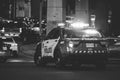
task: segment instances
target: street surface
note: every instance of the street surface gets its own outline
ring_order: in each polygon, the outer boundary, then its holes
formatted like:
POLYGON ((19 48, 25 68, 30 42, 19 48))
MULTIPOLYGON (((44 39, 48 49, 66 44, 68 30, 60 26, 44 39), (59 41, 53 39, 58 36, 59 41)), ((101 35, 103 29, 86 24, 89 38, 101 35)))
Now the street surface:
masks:
POLYGON ((52 66, 51 64, 45 67, 36 67, 33 62, 33 58, 26 56, 22 55, 17 58, 12 58, 7 61, 7 63, 1 63, 0 66, 0 80, 120 80, 120 65, 119 60, 115 60, 115 59, 106 65, 107 66, 106 70, 97 70, 94 65, 82 65, 81 68, 76 69, 72 69, 72 68, 73 67, 69 66, 63 69, 57 69, 54 64, 52 66))
POLYGON ((60 69, 56 68, 54 64, 49 64, 45 67, 39 67, 35 66, 33 59, 33 56, 26 54, 23 52, 22 54, 21 52, 17 58, 12 58, 8 59, 6 63, 0 63, 0 80, 120 80, 120 59, 118 58, 109 58, 109 60, 108 64, 105 66, 108 67, 104 70, 100 70, 96 69, 97 68, 93 65, 82 65, 81 67, 76 69, 75 67, 74 69, 70 66, 63 68, 65 69, 60 69))

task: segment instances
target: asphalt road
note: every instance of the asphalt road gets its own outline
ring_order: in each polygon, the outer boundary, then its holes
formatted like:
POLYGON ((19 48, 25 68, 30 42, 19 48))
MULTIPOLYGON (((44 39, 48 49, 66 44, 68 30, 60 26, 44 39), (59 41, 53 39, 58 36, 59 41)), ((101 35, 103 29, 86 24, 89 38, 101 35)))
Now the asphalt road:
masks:
POLYGON ((34 63, 33 62, 33 58, 28 56, 22 55, 17 58, 13 58, 9 59, 6 63, 0 63, 0 80, 120 80, 120 63, 119 59, 111 59, 110 63, 109 63, 105 66, 107 67, 106 70, 100 70, 96 69, 94 65, 82 65, 81 68, 76 69, 71 67, 70 66, 63 69, 57 69, 54 64, 50 64, 45 67, 36 67, 34 63))

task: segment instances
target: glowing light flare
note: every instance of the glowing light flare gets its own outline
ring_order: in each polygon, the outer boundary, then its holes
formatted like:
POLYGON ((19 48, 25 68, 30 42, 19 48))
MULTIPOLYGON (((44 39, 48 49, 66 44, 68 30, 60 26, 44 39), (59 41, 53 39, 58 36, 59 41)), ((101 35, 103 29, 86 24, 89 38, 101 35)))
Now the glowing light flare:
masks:
POLYGON ((74 22, 76 23, 72 23, 71 26, 71 27, 76 28, 84 28, 89 26, 89 24, 81 23, 83 22, 74 22))
POLYGON ((58 26, 63 27, 66 25, 63 23, 58 23, 58 26))
POLYGON ((72 48, 73 48, 74 44, 73 46, 73 42, 70 41, 69 43, 69 47, 72 48))
POLYGON ((88 29, 90 30, 87 30, 83 31, 87 34, 95 34, 100 33, 96 30, 88 29))
POLYGON ((40 28, 39 27, 35 27, 31 29, 35 31, 40 31, 40 28))

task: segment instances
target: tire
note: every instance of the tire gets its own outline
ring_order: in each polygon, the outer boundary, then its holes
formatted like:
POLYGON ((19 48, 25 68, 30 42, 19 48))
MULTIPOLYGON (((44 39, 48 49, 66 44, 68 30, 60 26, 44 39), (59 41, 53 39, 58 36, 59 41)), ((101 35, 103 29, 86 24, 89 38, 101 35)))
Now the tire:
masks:
POLYGON ((45 66, 46 64, 46 63, 41 56, 42 55, 38 55, 38 53, 35 53, 34 58, 34 62, 36 65, 37 66, 45 66))
POLYGON ((61 54, 59 49, 55 49, 54 55, 56 67, 59 68, 64 68, 65 66, 65 62, 61 55, 61 54))
POLYGON ((12 51, 12 53, 11 53, 13 57, 18 57, 18 55, 17 51, 12 51))
POLYGON ((36 51, 34 55, 34 62, 36 66, 45 66, 46 64, 46 63, 42 57, 41 54, 41 46, 37 46, 36 51))

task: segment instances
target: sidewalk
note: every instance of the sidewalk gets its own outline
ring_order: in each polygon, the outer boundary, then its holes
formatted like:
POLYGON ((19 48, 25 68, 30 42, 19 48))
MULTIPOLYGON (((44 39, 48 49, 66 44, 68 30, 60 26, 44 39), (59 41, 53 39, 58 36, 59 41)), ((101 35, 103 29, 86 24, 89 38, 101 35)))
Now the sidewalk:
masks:
POLYGON ((36 44, 31 44, 27 45, 21 45, 20 48, 20 53, 21 53, 28 56, 33 56, 35 52, 36 46, 36 44))

